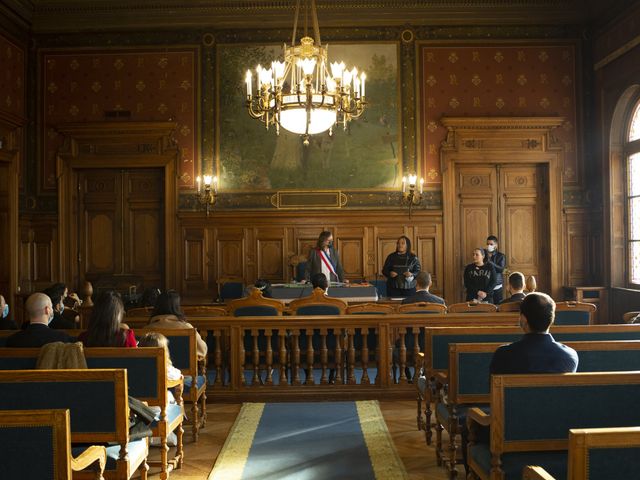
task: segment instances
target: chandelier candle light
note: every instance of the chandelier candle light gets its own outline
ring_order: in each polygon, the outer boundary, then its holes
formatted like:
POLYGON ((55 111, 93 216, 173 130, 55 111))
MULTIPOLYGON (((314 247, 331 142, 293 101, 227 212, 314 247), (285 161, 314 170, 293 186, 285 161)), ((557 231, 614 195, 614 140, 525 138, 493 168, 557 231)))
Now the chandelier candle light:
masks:
POLYGON ((295 134, 301 135, 305 145, 309 145, 309 136, 328 131, 331 135, 334 124, 341 124, 345 130, 350 120, 361 116, 365 108, 365 85, 366 75, 355 68, 348 70, 343 62, 328 63, 328 46, 322 46, 320 39, 315 0, 305 0, 305 33, 296 46, 296 33, 301 0, 297 0, 291 46, 284 45, 284 62, 274 60, 269 69, 258 65, 255 70, 258 91, 253 95, 253 75, 249 69, 246 73, 246 102, 249 114, 252 118, 259 119, 264 123, 267 130, 273 125, 278 135, 280 127, 295 134), (307 35, 307 18, 309 14, 309 2, 311 7, 315 40, 307 35))
POLYGON ((201 205, 205 206, 206 210, 206 215, 209 216, 210 209, 216 204, 218 192, 218 176, 204 175, 202 179, 199 175, 196 179, 197 189, 196 198, 201 205), (204 183, 204 188, 202 187, 202 183, 204 183))

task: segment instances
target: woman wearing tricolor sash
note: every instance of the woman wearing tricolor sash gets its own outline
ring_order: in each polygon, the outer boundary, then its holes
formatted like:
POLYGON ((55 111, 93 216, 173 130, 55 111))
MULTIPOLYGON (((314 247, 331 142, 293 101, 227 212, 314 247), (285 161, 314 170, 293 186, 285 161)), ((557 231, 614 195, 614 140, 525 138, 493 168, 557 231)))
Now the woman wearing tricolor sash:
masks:
POLYGON ((310 250, 306 268, 305 277, 307 281, 315 274, 319 273, 323 273, 330 282, 344 282, 344 272, 337 252, 333 245, 333 237, 331 231, 323 231, 319 236, 316 247, 310 250))

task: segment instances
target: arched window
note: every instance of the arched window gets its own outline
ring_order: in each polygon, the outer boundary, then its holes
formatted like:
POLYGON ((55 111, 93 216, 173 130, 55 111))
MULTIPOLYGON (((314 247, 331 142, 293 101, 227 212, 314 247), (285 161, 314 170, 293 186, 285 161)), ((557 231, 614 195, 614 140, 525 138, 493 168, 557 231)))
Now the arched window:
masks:
POLYGON ((624 153, 627 160, 627 211, 628 271, 628 281, 631 287, 640 287, 640 100, 635 103, 631 113, 624 148, 624 153))

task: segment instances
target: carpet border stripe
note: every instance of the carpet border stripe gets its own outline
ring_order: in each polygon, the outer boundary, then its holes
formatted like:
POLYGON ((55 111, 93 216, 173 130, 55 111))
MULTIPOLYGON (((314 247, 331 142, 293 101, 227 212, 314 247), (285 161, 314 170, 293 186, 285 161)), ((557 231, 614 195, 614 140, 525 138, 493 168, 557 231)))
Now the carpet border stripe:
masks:
POLYGON ((399 456, 389 432, 379 406, 378 400, 370 401, 356 401, 356 405, 362 431, 369 454, 370 459, 376 480, 392 480, 403 479, 405 480, 409 478, 403 463, 399 456))
POLYGON ((244 468, 248 459, 249 453, 265 407, 265 403, 243 403, 242 407, 231 429, 216 461, 212 470, 209 475, 208 480, 240 480, 242 476, 244 468))

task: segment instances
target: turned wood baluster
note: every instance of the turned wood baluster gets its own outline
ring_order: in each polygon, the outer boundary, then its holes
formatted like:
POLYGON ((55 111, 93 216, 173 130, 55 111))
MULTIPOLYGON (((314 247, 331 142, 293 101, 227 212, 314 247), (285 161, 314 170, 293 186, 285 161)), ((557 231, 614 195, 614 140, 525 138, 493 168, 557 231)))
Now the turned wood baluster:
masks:
POLYGON ((314 329, 307 329, 305 332, 307 344, 307 356, 306 354, 307 369, 305 383, 305 385, 315 385, 313 374, 314 358, 313 337, 314 329))
POLYGON ((272 374, 273 366, 273 352, 271 343, 272 335, 272 330, 268 328, 265 332, 266 341, 267 341, 265 357, 266 369, 266 376, 265 385, 273 386, 273 378, 272 374))
POLYGON ((256 387, 260 385, 260 373, 259 368, 260 354, 259 350, 258 343, 259 330, 253 329, 251 331, 253 346, 253 371, 252 386, 256 387))
POLYGON ((402 327, 399 330, 400 337, 399 360, 399 366, 400 370, 399 383, 403 384, 407 384, 407 378, 405 370, 406 370, 406 343, 405 345, 406 328, 402 327))
POLYGON ((221 330, 214 330, 213 335, 215 344, 214 355, 214 363, 216 374, 214 385, 218 386, 223 384, 222 358, 221 339, 221 330))
POLYGON ((239 361, 239 373, 240 385, 244 386, 246 383, 244 375, 245 365, 245 356, 246 354, 244 346, 244 339, 245 331, 242 327, 240 330, 239 343, 239 349, 238 353, 239 361))
POLYGON ((361 353, 361 364, 363 372, 361 380, 361 384, 366 385, 370 385, 371 381, 368 375, 368 367, 369 357, 368 342, 369 328, 361 328, 361 335, 363 342, 361 353))
POLYGON ((355 354, 354 341, 355 329, 346 329, 347 336, 345 339, 347 351, 347 383, 351 385, 356 384, 355 371, 355 354))
POLYGON ((301 385, 300 376, 300 355, 299 340, 300 330, 295 328, 292 332, 292 339, 293 343, 292 348, 293 352, 292 369, 292 374, 293 378, 292 385, 301 385))
POLYGON ((413 362, 414 366, 413 381, 416 382, 419 375, 419 361, 420 363, 419 356, 420 351, 419 338, 419 333, 420 329, 417 327, 413 327, 414 342, 413 353, 413 362))
POLYGON ((278 331, 279 337, 279 361, 280 365, 279 370, 279 386, 285 387, 288 386, 287 375, 287 368, 288 360, 287 362, 286 333, 286 329, 282 329, 278 331))
POLYGON ((321 342, 320 345, 320 355, 321 371, 321 375, 320 384, 324 385, 328 384, 328 378, 327 374, 328 362, 327 335, 328 329, 319 329, 321 342))
POLYGON ((336 371, 335 376, 335 384, 344 384, 342 369, 343 371, 343 354, 342 341, 343 343, 342 334, 342 329, 334 328, 333 331, 336 339, 335 356, 336 371))

